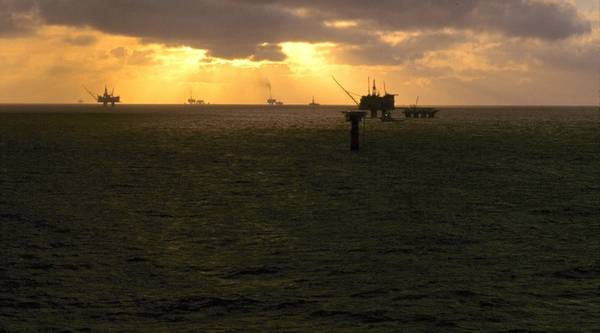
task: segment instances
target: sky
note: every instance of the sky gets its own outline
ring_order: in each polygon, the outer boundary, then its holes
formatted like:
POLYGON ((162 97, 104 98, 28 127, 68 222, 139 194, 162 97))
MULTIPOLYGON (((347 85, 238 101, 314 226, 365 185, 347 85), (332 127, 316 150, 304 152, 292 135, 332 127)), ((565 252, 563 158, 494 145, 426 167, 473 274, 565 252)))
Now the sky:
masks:
POLYGON ((92 101, 82 86, 100 93, 106 84, 121 96, 124 103, 184 103, 190 95, 217 104, 263 104, 269 96, 267 87, 271 86, 274 97, 288 104, 307 104, 313 97, 322 104, 348 104, 352 103, 331 79, 333 75, 351 92, 366 94, 369 78, 376 80, 380 90, 398 94, 397 105, 413 104, 418 95, 422 104, 437 105, 595 105, 599 104, 600 56, 599 0, 223 0, 0 0, 0 103, 73 103, 79 100, 92 101))

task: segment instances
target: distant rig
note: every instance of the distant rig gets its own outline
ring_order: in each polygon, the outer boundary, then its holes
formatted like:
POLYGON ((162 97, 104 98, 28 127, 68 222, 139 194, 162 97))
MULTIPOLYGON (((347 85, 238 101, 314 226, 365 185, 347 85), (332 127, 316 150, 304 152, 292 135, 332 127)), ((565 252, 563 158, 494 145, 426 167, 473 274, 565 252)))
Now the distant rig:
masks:
POLYGON ((190 96, 187 101, 187 104, 190 105, 204 105, 207 103, 203 100, 194 98, 193 96, 193 92, 190 92, 190 96))
POLYGON ((272 88, 270 84, 268 84, 267 87, 269 91, 269 97, 267 100, 267 104, 273 106, 280 106, 284 104, 282 101, 278 101, 277 99, 273 98, 272 93, 272 88))
POLYGON ((91 91, 84 86, 84 88, 89 95, 98 103, 102 103, 104 107, 107 107, 109 103, 113 108, 115 105, 115 103, 121 103, 120 96, 115 96, 114 93, 114 87, 109 95, 108 90, 106 85, 105 87, 104 94, 102 95, 96 94, 91 91))

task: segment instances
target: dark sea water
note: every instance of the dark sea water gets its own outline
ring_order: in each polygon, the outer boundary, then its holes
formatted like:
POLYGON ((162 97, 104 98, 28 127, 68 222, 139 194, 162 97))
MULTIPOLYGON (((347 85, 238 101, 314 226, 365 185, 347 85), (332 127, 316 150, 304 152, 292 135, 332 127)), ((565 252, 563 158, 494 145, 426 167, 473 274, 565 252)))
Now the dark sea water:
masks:
POLYGON ((391 124, 369 119, 364 127, 361 153, 349 153, 349 127, 337 106, 312 109, 301 107, 270 108, 255 106, 119 106, 115 109, 81 105, 0 106, 0 332, 530 332, 598 332, 600 328, 600 112, 597 108, 533 107, 444 108, 436 119, 401 119, 391 124))

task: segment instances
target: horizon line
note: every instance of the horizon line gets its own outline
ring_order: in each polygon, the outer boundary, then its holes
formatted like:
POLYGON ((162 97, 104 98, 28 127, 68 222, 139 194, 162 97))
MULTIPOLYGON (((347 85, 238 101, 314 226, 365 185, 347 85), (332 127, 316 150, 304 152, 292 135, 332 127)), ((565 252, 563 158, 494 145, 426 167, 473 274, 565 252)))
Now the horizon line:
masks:
MULTIPOLYGON (((185 106, 194 108, 198 108, 220 106, 237 106, 260 107, 276 108, 295 107, 309 107, 313 108, 324 107, 353 107, 356 105, 350 104, 322 104, 315 106, 311 106, 308 104, 289 104, 279 105, 257 104, 250 103, 246 104, 232 103, 188 104, 184 103, 119 103, 114 107, 125 106, 185 106)), ((422 104, 423 107, 591 107, 595 108, 600 106, 592 104, 422 104)), ((101 103, 88 103, 66 102, 0 102, 0 106, 26 106, 33 105, 37 106, 44 105, 52 105, 57 106, 61 105, 68 106, 96 106, 104 108, 101 103)), ((404 104, 395 106, 399 108, 415 106, 413 104, 404 104)))

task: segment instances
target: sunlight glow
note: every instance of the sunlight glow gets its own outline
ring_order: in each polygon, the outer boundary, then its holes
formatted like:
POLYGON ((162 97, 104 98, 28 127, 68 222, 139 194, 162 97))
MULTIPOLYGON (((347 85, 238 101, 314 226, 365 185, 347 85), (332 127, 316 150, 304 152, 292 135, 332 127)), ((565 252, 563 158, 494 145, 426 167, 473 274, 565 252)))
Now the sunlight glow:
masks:
POLYGON ((290 42, 281 44, 283 52, 288 56, 287 62, 295 75, 305 75, 323 71, 329 64, 329 50, 336 45, 329 43, 314 44, 298 42, 290 42))
POLYGON ((343 29, 355 27, 359 26, 357 21, 347 20, 338 20, 334 21, 326 21, 324 22, 325 26, 339 29, 343 29))

